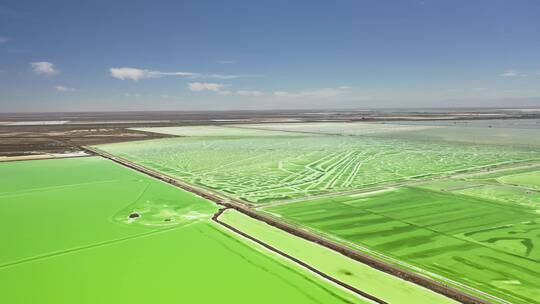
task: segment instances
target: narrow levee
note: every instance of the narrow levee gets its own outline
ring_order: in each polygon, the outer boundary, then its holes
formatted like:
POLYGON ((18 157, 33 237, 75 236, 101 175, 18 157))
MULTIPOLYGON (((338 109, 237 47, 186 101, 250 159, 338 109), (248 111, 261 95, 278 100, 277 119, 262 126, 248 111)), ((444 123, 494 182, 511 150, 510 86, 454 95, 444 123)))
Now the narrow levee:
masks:
POLYGON ((258 244, 265 248, 286 258, 309 270, 326 279, 361 296, 377 303, 389 304, 383 300, 362 291, 333 277, 328 275, 323 272, 296 258, 266 243, 245 233, 230 225, 224 222, 219 219, 220 215, 228 208, 226 207, 221 209, 213 215, 212 220, 217 223, 223 226, 237 234, 258 244))

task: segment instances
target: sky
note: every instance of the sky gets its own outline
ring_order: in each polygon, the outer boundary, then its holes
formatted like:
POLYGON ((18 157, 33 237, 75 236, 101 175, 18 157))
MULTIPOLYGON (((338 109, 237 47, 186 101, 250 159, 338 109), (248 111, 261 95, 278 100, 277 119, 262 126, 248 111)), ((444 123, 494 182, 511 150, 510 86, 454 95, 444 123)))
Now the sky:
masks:
POLYGON ((540 0, 424 0, 252 1, 135 1, 54 1, 0 0, 0 112, 164 110, 231 110, 464 107, 540 107, 540 0))

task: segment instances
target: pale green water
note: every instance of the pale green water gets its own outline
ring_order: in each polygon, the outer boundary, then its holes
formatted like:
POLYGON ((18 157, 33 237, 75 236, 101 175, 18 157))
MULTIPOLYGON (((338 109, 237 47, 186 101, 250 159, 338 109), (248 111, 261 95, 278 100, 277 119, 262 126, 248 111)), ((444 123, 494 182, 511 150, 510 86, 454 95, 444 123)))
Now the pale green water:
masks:
POLYGON ((457 302, 414 284, 382 272, 346 257, 336 252, 306 240, 297 237, 233 210, 228 210, 219 218, 224 222, 274 247, 343 282, 357 288, 389 303, 412 304, 434 304, 457 303, 457 302))

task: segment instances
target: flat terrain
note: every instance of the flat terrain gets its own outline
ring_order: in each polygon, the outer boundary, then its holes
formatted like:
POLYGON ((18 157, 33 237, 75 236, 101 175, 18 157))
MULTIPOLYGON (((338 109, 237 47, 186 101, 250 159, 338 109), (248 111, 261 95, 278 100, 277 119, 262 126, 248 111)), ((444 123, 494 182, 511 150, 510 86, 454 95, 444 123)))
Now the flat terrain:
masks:
POLYGON ((29 126, 25 125, 7 126, 0 126, 0 156, 10 156, 29 155, 57 153, 69 153, 80 150, 79 146, 84 145, 148 139, 166 137, 166 135, 136 131, 102 124, 95 124, 93 125, 47 125, 29 126))
POLYGON ((538 200, 540 193, 535 187, 539 172, 537 167, 517 174, 511 170, 504 173, 480 175, 470 179, 460 179, 422 184, 415 187, 403 187, 368 193, 320 199, 265 208, 266 211, 342 241, 347 244, 368 250, 398 264, 458 283, 477 289, 513 303, 539 303, 540 293, 540 253, 537 248, 540 241, 540 220, 538 200))
POLYGON ((222 115, 203 113, 156 113, 150 116, 131 114, 50 115, 38 119, 21 116, 0 116, 0 155, 11 155, 0 163, 0 230, 5 231, 0 256, 0 298, 10 303, 178 302, 273 303, 366 303, 370 301, 351 292, 354 288, 382 303, 453 303, 436 293, 350 259, 322 240, 328 240, 343 248, 375 258, 407 271, 417 273, 493 303, 540 304, 540 252, 538 248, 540 223, 540 140, 537 134, 539 120, 515 120, 524 113, 497 109, 487 115, 506 120, 453 120, 462 117, 479 118, 483 112, 381 112, 259 113, 230 113, 222 115), (124 159, 121 163, 134 169, 133 163, 154 170, 155 176, 169 182, 174 178, 196 187, 185 187, 203 196, 217 194, 218 201, 241 205, 251 217, 216 204, 100 157, 89 157, 28 161, 26 157, 47 158, 82 150, 88 145, 124 159), (272 220, 261 223, 259 216, 265 216, 272 220), (293 231, 304 231, 312 236, 306 237, 293 231), (377 119, 385 123, 366 122, 377 119))
POLYGON ((178 111, 160 112, 108 112, 46 113, 0 113, 0 156, 30 155, 48 153, 60 153, 78 151, 80 145, 92 145, 117 142, 141 140, 164 137, 164 134, 143 132, 131 129, 153 127, 237 124, 243 124, 297 122, 326 122, 385 121, 390 122, 405 118, 409 124, 416 121, 431 122, 454 122, 458 119, 500 118, 511 122, 511 118, 540 118, 540 110, 523 109, 445 109, 389 109, 387 110, 329 110, 307 111, 244 111, 182 112, 178 111))
POLYGON ((232 303, 369 303, 289 261, 254 245, 211 221, 211 216, 218 209, 217 205, 184 191, 98 157, 27 161, 0 163, 0 227, 3 245, 0 254, 0 299, 6 303, 146 303, 152 302, 232 303), (130 218, 135 212, 139 216, 130 218))
POLYGON ((319 123, 296 123, 292 124, 265 124, 177 128, 141 129, 146 132, 158 132, 183 137, 103 145, 100 149, 198 186, 254 204, 257 208, 287 222, 384 260, 400 267, 423 274, 482 298, 498 303, 535 303, 540 296, 540 269, 534 244, 538 242, 535 225, 539 222, 538 162, 540 153, 532 136, 535 124, 521 128, 507 128, 508 124, 494 128, 480 125, 461 127, 430 124, 319 123))
MULTIPOLYGON (((485 145, 358 136, 339 136, 260 130, 244 128, 211 126, 204 128, 183 127, 161 128, 154 131, 187 136, 180 138, 172 138, 96 146, 103 150, 176 177, 193 184, 217 190, 230 196, 254 203, 258 203, 354 190, 370 186, 399 182, 491 166, 540 158, 540 151, 524 147, 485 145)), ((388 125, 368 124, 371 132, 386 132, 388 125)), ((400 126, 391 126, 392 131, 400 126)), ((360 130, 364 124, 355 127, 360 130)))
POLYGON ((346 257, 336 252, 312 242, 302 239, 233 210, 229 208, 218 218, 222 221, 284 252, 343 282, 355 287, 388 303, 415 304, 427 304, 436 303, 441 304, 457 302, 421 287, 370 267, 346 257))
POLYGON ((323 122, 317 123, 271 124, 237 125, 243 128, 255 128, 261 130, 282 130, 292 132, 304 132, 316 134, 334 134, 339 135, 372 137, 422 141, 431 143, 440 142, 509 146, 529 148, 540 148, 540 136, 537 135, 540 125, 536 119, 510 120, 507 120, 491 120, 487 122, 483 120, 465 121, 446 120, 416 121, 390 121, 375 123, 365 123, 359 122, 341 123, 323 122))

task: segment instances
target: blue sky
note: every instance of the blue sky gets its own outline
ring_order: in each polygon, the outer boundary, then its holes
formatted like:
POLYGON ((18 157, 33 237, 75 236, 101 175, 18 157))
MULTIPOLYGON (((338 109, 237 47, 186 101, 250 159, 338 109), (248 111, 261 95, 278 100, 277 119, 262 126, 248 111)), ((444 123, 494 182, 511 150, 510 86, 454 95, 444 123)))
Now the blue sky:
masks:
POLYGON ((540 0, 496 1, 425 0, 375 1, 200 1, 0 1, 0 112, 29 111, 190 110, 357 108, 390 107, 511 106, 540 106, 540 0))

